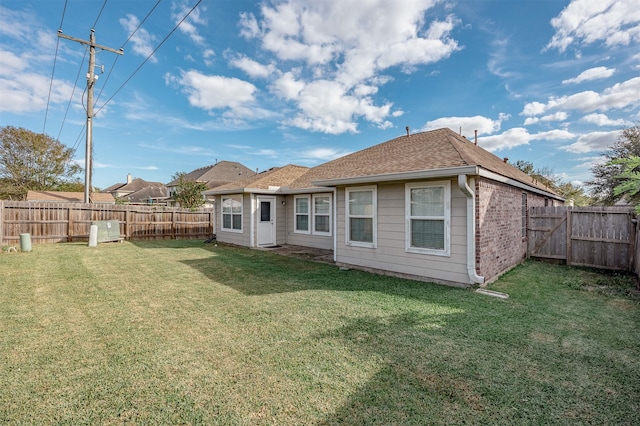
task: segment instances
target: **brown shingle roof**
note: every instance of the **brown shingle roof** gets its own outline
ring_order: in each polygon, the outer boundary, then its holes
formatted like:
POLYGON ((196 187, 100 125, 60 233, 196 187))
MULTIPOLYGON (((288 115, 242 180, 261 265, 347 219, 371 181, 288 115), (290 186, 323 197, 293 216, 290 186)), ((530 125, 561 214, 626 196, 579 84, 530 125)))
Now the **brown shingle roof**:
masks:
POLYGON ((218 187, 205 193, 210 194, 214 194, 218 192, 225 192, 236 191, 241 192, 248 188, 257 189, 263 189, 267 190, 271 187, 285 187, 297 179, 308 171, 308 167, 293 165, 288 165, 281 167, 275 167, 260 173, 236 182, 232 182, 218 187))
MULTIPOLYGON (((82 192, 45 191, 35 191, 29 190, 26 199, 28 201, 40 201, 63 202, 84 202, 84 193, 82 192)), ((116 203, 112 195, 108 193, 90 193, 90 200, 95 203, 116 203)))
MULTIPOLYGON (((236 181, 256 174, 255 172, 238 162, 221 161, 213 165, 196 169, 191 172, 184 175, 183 179, 186 181, 205 182, 203 183, 214 182, 217 184, 223 184, 236 181)), ((168 183, 167 186, 177 186, 179 182, 177 179, 168 183)))
POLYGON ((449 128, 430 131, 402 136, 317 166, 289 186, 293 189, 312 188, 316 182, 322 185, 322 181, 357 177, 380 176, 384 181, 384 175, 409 172, 469 166, 478 166, 490 171, 540 189, 553 193, 550 189, 539 183, 533 181, 531 177, 498 157, 455 133, 449 128))

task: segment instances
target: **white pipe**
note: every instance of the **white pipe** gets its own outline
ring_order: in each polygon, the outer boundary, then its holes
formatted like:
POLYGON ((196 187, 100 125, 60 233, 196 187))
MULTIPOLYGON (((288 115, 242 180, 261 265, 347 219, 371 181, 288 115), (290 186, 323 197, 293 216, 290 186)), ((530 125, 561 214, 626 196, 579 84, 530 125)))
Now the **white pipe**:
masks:
POLYGON ((458 177, 458 185, 460 189, 465 195, 467 199, 466 206, 467 204, 467 268, 469 277, 472 283, 480 284, 484 284, 484 277, 477 274, 475 262, 476 252, 476 241, 475 236, 476 232, 475 221, 475 195, 473 191, 469 186, 467 182, 467 175, 461 173, 458 177))

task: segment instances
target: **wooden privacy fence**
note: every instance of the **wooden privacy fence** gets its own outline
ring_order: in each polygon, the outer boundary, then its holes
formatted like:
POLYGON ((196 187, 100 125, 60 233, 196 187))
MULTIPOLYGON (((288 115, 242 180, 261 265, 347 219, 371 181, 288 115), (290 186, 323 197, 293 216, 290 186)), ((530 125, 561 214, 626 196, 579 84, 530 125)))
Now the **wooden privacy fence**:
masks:
POLYGON ((637 272, 636 261, 636 250, 637 220, 632 208, 624 207, 578 207, 559 206, 555 207, 533 207, 529 209, 528 246, 528 257, 564 260, 567 265, 587 266, 605 269, 630 271, 637 272))
POLYGON ((120 235, 127 240, 179 239, 190 239, 209 238, 215 233, 213 209, 202 209, 193 211, 186 209, 157 206, 139 206, 108 204, 63 203, 41 202, 7 201, 0 200, 0 245, 14 245, 19 241, 21 233, 30 233, 33 244, 80 241, 88 241, 91 222, 102 220, 118 220, 120 224, 120 235))

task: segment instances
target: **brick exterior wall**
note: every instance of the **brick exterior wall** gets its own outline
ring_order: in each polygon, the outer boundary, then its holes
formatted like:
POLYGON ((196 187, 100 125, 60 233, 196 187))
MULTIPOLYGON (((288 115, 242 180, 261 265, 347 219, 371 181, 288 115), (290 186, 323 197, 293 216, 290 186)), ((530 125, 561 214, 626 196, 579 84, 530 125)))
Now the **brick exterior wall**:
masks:
MULTIPOLYGON (((530 207, 545 205, 545 197, 505 184, 483 178, 476 178, 476 224, 478 231, 476 235, 476 259, 477 273, 485 278, 485 282, 490 282, 496 279, 501 274, 518 264, 526 257, 527 249, 527 238, 522 238, 522 194, 527 193, 527 212, 530 207)), ((551 205, 551 200, 547 200, 548 204, 551 205)))

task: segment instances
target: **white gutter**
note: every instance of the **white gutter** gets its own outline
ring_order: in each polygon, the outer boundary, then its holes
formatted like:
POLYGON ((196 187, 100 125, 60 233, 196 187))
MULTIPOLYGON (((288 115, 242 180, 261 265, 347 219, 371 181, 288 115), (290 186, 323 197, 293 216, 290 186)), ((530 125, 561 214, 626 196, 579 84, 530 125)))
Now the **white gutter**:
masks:
POLYGON ((484 277, 478 275, 476 271, 476 266, 475 262, 476 254, 476 242, 475 237, 476 233, 475 208, 475 195, 473 191, 469 186, 467 182, 467 174, 458 174, 458 185, 460 189, 465 195, 467 199, 467 227, 467 269, 469 277, 472 283, 479 284, 484 284, 484 277))

